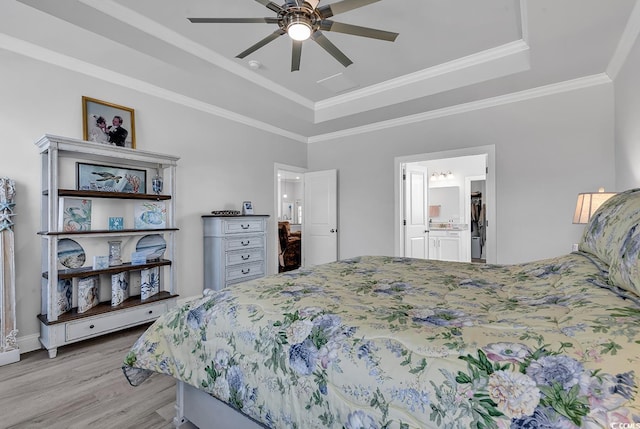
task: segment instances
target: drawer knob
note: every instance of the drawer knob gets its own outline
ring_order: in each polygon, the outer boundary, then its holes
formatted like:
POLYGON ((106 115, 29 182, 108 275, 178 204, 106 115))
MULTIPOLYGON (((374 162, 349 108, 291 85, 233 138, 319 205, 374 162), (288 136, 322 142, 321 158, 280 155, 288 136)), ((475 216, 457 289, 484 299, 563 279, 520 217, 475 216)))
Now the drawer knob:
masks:
POLYGON ((246 260, 250 259, 250 255, 242 255, 241 258, 246 261, 246 260))
POLYGON ((95 327, 92 323, 89 327, 91 329, 93 329, 95 327))
POLYGON ((149 314, 153 314, 153 310, 149 310, 148 313, 149 314))
POLYGON ((250 244, 250 240, 245 241, 247 242, 243 241, 241 241, 241 245, 244 246, 248 246, 250 244))
POLYGON ((245 229, 245 230, 250 228, 250 226, 248 223, 247 225, 241 224, 241 228, 244 229, 245 229))
POLYGON ((250 268, 245 269, 247 270, 243 269, 242 270, 242 274, 246 274, 245 275, 249 273, 250 272, 250 268))

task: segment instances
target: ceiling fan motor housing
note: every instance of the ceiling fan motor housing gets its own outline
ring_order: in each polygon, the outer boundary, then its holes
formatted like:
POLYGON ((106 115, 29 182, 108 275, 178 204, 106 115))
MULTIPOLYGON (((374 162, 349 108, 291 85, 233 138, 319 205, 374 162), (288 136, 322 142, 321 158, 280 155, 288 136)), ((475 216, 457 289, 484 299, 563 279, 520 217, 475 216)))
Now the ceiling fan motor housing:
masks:
POLYGON ((283 8, 278 14, 278 24, 283 31, 287 32, 290 27, 295 24, 305 25, 309 28, 311 33, 315 32, 320 26, 321 17, 317 13, 315 9, 311 8, 309 4, 305 2, 303 6, 299 6, 293 2, 287 2, 283 8))

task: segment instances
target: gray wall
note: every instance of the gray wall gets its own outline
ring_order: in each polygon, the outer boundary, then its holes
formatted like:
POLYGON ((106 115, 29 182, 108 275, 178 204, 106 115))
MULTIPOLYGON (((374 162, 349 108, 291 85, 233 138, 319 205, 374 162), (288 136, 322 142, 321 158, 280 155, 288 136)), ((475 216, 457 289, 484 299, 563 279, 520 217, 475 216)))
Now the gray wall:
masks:
POLYGON ((511 263, 543 258, 568 253, 578 240, 583 228, 571 223, 578 192, 596 190, 601 186, 611 190, 614 184, 613 109, 613 87, 610 83, 597 86, 431 120, 395 128, 311 144, 309 148, 309 170, 337 168, 339 172, 339 257, 369 254, 393 255, 394 249, 394 158, 404 156, 477 146, 495 145, 496 158, 497 226, 497 263, 511 263))
MULTIPOLYGON (((269 249, 275 249, 276 212, 274 206, 274 163, 306 167, 306 145, 194 110, 15 54, 0 49, 0 123, 2 127, 0 175, 14 179, 17 183, 15 230, 16 248, 17 319, 21 352, 38 346, 39 327, 36 317, 40 310, 40 241, 36 234, 39 229, 40 203, 40 157, 34 142, 45 133, 82 139, 82 95, 135 108, 137 149, 179 155, 177 177, 178 191, 177 200, 178 250, 178 292, 183 298, 201 293, 203 281, 202 231, 201 216, 217 209, 239 209, 243 200, 251 200, 258 214, 270 214, 269 249)), ((275 255, 270 255, 269 267, 276 267, 275 255)))
POLYGON ((615 79, 615 94, 616 170, 616 183, 618 191, 640 187, 640 41, 636 40, 627 60, 615 79))

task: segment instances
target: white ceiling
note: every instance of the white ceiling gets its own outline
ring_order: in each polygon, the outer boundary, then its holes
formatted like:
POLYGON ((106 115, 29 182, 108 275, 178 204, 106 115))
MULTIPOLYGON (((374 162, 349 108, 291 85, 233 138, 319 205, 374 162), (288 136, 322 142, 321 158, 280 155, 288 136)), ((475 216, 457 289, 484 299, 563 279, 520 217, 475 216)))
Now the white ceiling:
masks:
MULTIPOLYGON (((355 63, 345 68, 311 40, 304 42, 300 72, 291 72, 291 42, 286 34, 242 60, 234 56, 276 30, 275 24, 192 24, 187 17, 272 17, 276 14, 254 0, 211 1, 185 0, 3 0, 3 15, 8 18, 0 29, 0 47, 4 47, 127 86, 305 142, 405 121, 417 115, 442 114, 448 109, 525 91, 601 82, 626 34, 636 34, 628 28, 638 23, 635 0, 383 0, 331 18, 336 21, 400 33, 395 43, 332 32, 324 34, 355 63), (262 64, 256 71, 248 66, 252 59, 262 64)), ((322 6, 339 0, 321 0, 322 6)))

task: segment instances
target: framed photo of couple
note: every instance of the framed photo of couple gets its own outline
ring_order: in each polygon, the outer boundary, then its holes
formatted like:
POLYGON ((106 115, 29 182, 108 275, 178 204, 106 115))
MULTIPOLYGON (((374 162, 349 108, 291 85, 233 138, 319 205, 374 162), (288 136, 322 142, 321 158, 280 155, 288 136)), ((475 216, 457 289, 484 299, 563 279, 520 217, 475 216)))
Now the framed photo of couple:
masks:
POLYGON ((135 149, 135 126, 134 109, 103 101, 83 96, 82 101, 83 127, 83 139, 92 142, 135 149))

